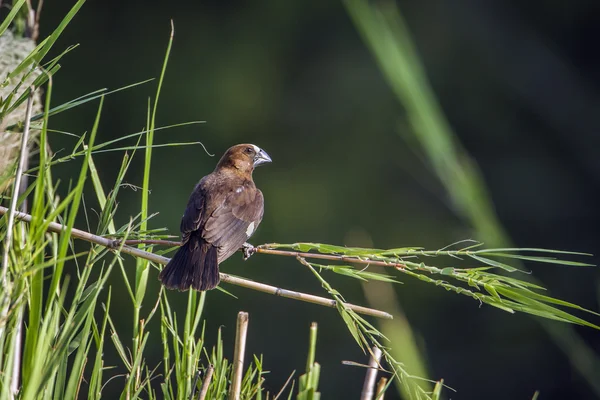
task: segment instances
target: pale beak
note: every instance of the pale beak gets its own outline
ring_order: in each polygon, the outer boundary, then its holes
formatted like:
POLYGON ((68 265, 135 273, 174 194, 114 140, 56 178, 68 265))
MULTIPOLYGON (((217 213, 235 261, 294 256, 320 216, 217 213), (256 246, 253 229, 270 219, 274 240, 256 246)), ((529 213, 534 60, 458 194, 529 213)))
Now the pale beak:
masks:
POLYGON ((270 162, 272 162, 272 160, 270 157, 264 150, 260 149, 260 150, 256 155, 254 158, 253 165, 255 167, 262 164, 270 162))

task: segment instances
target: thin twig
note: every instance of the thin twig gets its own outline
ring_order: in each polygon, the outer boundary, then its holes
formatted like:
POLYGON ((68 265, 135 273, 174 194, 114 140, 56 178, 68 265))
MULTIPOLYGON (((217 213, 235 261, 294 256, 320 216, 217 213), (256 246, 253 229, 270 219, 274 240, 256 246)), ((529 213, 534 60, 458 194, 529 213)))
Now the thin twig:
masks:
POLYGON ((397 263, 378 260, 365 260, 351 256, 325 254, 301 252, 281 250, 269 249, 258 245, 255 249, 257 253, 276 255, 294 257, 322 259, 347 262, 349 263, 369 265, 376 265, 401 269, 405 269, 406 265, 402 263, 397 263))
POLYGON ((377 385, 376 391, 376 395, 375 400, 384 400, 384 393, 387 385, 388 379, 385 377, 381 377, 377 385))
POLYGON ((374 390, 376 381, 379 364, 382 355, 382 351, 377 347, 373 345, 369 363, 369 367, 367 370, 364 383, 363 388, 360 399, 363 400, 372 400, 375 390, 374 390))
POLYGON ((39 35, 39 26, 41 13, 43 6, 44 0, 39 0, 36 12, 35 19, 34 34, 31 38, 36 42, 39 35))
POLYGON ((204 400, 208 392, 209 386, 212 379, 213 374, 214 370, 214 365, 210 364, 207 369, 199 392, 197 400, 204 400))
POLYGON ((247 332, 249 317, 247 312, 240 311, 238 314, 237 322, 235 346, 233 362, 233 369, 230 388, 228 398, 230 400, 239 400, 240 396, 243 373, 243 364, 245 352, 247 332))
POLYGON ((287 386, 291 381, 296 372, 294 369, 286 381, 281 389, 273 399, 273 400, 277 400, 283 393, 287 386))
MULTIPOLYGON (((367 265, 373 265, 396 268, 401 270, 407 268, 405 264, 379 260, 365 260, 352 256, 325 254, 291 251, 284 250, 270 249, 264 245, 260 245, 251 248, 251 252, 265 254, 282 256, 321 259, 367 265)), ((152 245, 177 246, 181 246, 181 242, 165 240, 141 239, 137 240, 134 239, 130 240, 126 240, 124 244, 129 245, 147 244, 152 245)), ((116 248, 121 242, 117 239, 114 243, 116 248)))
POLYGON ((194 382, 192 386, 191 392, 189 398, 189 400, 193 400, 193 399, 199 378, 201 374, 201 369, 198 369, 195 376, 194 382))
MULTIPOLYGON (((141 244, 156 245, 161 245, 174 247, 183 245, 180 241, 158 240, 143 240, 130 239, 125 240, 124 244, 128 246, 132 246, 141 244)), ((122 241, 116 240, 115 241, 114 247, 119 247, 122 241)))
MULTIPOLYGON (((227 283, 278 296, 307 302, 332 308, 336 308, 337 304, 335 300, 325 298, 300 292, 285 289, 222 273, 220 273, 220 277, 221 281, 227 283)), ((99 236, 72 227, 71 235, 72 237, 90 242, 112 249, 118 241, 99 236)), ((166 265, 170 260, 169 258, 144 251, 140 249, 127 246, 122 246, 120 252, 152 261, 159 264, 166 265)), ((392 315, 386 312, 352 304, 344 303, 346 307, 358 313, 386 319, 393 319, 392 315)), ((47 222, 49 231, 60 233, 66 229, 65 226, 55 222, 47 222)), ((32 218, 30 214, 15 212, 15 217, 26 222, 31 222, 32 218)), ((0 207, 0 215, 6 214, 8 209, 4 207, 0 207)))

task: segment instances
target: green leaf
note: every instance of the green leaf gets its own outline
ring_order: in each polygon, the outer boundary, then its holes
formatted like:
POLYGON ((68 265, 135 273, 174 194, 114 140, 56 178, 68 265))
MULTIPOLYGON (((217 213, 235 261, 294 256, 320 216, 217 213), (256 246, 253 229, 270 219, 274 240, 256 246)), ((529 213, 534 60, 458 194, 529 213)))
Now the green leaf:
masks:
POLYGON ((381 253, 382 256, 386 256, 390 255, 397 256, 403 256, 408 255, 423 249, 422 247, 401 247, 403 248, 398 248, 390 249, 386 250, 381 253))
POLYGON ((359 346, 364 353, 365 349, 362 341, 355 321, 350 314, 343 304, 339 301, 337 301, 336 306, 349 331, 359 346))
POLYGON ((498 292, 518 303, 511 305, 514 309, 551 319, 586 326, 600 330, 600 326, 594 324, 554 307, 548 305, 542 302, 523 295, 510 289, 504 288, 498 288, 498 292))
POLYGON ((548 263, 569 266, 584 266, 582 267, 595 266, 592 264, 584 263, 566 260, 562 260, 550 257, 541 257, 527 256, 511 254, 503 253, 492 252, 487 254, 488 256, 492 256, 509 258, 522 260, 525 261, 531 261, 543 263, 548 263))
POLYGON ((600 314, 591 310, 582 307, 572 303, 562 300, 540 294, 529 290, 517 288, 499 288, 499 291, 504 295, 508 297, 513 296, 522 296, 522 298, 529 298, 537 300, 544 303, 548 303, 562 306, 575 309, 598 316, 600 316, 600 314))
POLYGON ((23 5, 25 4, 26 0, 18 0, 13 3, 9 13, 8 14, 5 18, 0 25, 0 36, 4 33, 10 24, 16 16, 20 10, 23 5))
POLYGON ((490 253, 498 253, 513 252, 515 253, 532 252, 551 253, 567 255, 571 255, 592 256, 592 254, 588 253, 569 251, 557 250, 553 249, 537 248, 493 248, 491 249, 484 249, 472 252, 475 253, 480 253, 485 254, 490 253))
POLYGON ((489 294, 500 302, 502 302, 502 300, 501 298, 492 284, 486 284, 488 283, 484 284, 484 288, 489 294))
POLYGON ((488 258, 482 257, 472 254, 466 254, 470 257, 487 265, 500 268, 505 270, 509 272, 513 272, 520 271, 516 268, 508 265, 488 258))
POLYGON ((32 63, 34 62, 39 64, 43 58, 50 50, 62 32, 81 7, 85 2, 85 0, 78 0, 70 10, 50 36, 42 41, 20 64, 20 65, 11 72, 8 76, 9 80, 17 76, 32 63))
POLYGON ((365 279, 366 280, 373 280, 392 283, 402 284, 402 282, 395 280, 393 276, 389 275, 372 272, 362 271, 356 271, 355 273, 360 277, 365 279))

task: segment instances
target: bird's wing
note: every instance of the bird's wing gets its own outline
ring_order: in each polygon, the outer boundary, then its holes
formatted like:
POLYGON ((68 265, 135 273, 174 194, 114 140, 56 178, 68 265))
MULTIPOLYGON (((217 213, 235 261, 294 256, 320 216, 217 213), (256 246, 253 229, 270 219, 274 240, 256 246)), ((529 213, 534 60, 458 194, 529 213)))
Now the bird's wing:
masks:
POLYGON ((206 194, 204 188, 204 178, 196 186, 188 201, 187 207, 181 220, 180 229, 182 236, 182 243, 185 244, 189 239, 191 233, 201 228, 202 220, 205 213, 206 194))
POLYGON ((207 220, 203 230, 202 237, 209 243, 211 243, 218 248, 218 255, 219 263, 225 260, 241 247, 244 242, 252 235, 262 220, 264 208, 264 201, 262 192, 254 187, 245 187, 241 186, 227 196, 222 204, 213 211, 207 220))

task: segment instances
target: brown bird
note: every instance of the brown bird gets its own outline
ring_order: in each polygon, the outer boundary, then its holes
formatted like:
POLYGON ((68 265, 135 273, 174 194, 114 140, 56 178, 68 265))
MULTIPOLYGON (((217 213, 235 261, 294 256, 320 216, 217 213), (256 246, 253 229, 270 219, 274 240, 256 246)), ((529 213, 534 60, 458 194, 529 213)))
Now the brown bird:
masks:
POLYGON ((219 264, 225 260, 242 247, 246 241, 256 230, 262 219, 264 210, 264 202, 262 193, 254 184, 252 174, 255 167, 272 160, 264 150, 252 144, 239 144, 228 149, 222 157, 213 172, 200 180, 191 195, 181 221, 182 245, 170 261, 160 273, 159 278, 168 289, 188 290, 191 286, 195 290, 203 291, 215 288, 219 282, 219 264))

